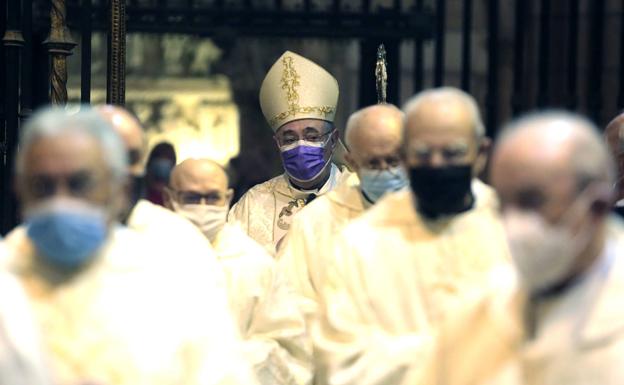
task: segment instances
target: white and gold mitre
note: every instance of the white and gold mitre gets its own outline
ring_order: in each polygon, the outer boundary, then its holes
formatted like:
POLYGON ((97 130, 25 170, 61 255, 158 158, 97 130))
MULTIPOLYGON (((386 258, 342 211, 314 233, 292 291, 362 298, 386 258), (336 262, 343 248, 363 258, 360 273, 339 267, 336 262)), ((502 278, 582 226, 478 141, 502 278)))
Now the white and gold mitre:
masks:
POLYGON ((300 119, 319 119, 333 122, 338 99, 339 89, 336 79, 327 71, 315 63, 293 52, 286 51, 273 65, 264 79, 260 89, 260 105, 266 120, 274 131, 286 123, 300 119))

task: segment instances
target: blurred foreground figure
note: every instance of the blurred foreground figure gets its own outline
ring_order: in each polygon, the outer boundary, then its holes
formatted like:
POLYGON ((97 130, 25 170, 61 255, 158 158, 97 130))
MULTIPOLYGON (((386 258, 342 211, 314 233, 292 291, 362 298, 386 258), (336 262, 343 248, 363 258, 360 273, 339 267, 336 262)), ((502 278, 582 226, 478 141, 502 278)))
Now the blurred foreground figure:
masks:
POLYGON ((238 225, 225 222, 233 192, 228 186, 228 178, 222 167, 209 159, 188 159, 175 167, 171 175, 170 186, 166 190, 165 205, 195 224, 211 242, 226 274, 230 304, 244 340, 244 348, 255 369, 261 385, 300 384, 310 383, 309 354, 303 351, 304 325, 302 316, 295 305, 292 294, 277 275, 275 262, 266 250, 246 235, 238 225))
POLYGON ((614 185, 616 194, 615 199, 616 201, 614 207, 615 211, 622 216, 624 216, 624 113, 614 118, 607 126, 604 133, 607 143, 613 159, 615 160, 616 168, 615 184, 614 185))
POLYGON ((280 151, 285 173, 250 189, 231 209, 228 220, 240 222, 246 233, 273 254, 279 242, 289 229, 293 216, 303 207, 317 196, 325 194, 336 187, 341 177, 341 170, 330 161, 339 138, 339 133, 333 122, 336 111, 339 90, 336 79, 324 69, 311 61, 288 50, 276 61, 267 74, 260 89, 260 104, 265 118, 274 132, 274 138, 280 151))
POLYGON ((329 254, 328 247, 340 229, 349 221, 357 217, 386 193, 403 189, 408 185, 407 175, 400 162, 400 150, 403 133, 404 118, 402 112, 394 106, 386 104, 364 108, 350 116, 346 130, 346 142, 350 152, 346 156, 360 180, 354 177, 344 181, 332 191, 318 198, 307 206, 293 219, 291 227, 278 254, 278 260, 297 292, 303 296, 302 306, 306 316, 314 316, 317 310, 318 294, 322 280, 321 277, 329 262, 323 259, 329 254))
POLYGON ((614 179, 614 167, 607 149, 593 124, 577 115, 554 112, 532 115, 513 123, 501 136, 493 156, 491 179, 501 198, 505 226, 512 254, 524 286, 530 295, 525 314, 527 339, 522 355, 523 372, 527 385, 584 384, 616 385, 624 383, 622 367, 624 351, 624 233, 620 223, 609 219, 612 197, 611 189, 614 179))
POLYGON ((5 265, 23 284, 37 323, 41 328, 46 351, 49 355, 55 383, 61 385, 83 383, 110 385, 150 384, 154 385, 254 383, 247 362, 241 358, 240 344, 223 290, 216 287, 210 268, 201 264, 199 258, 182 262, 158 256, 161 251, 136 232, 114 224, 122 205, 123 190, 127 174, 126 151, 118 136, 97 112, 87 110, 71 115, 62 110, 54 109, 36 113, 22 131, 16 163, 16 183, 25 222, 6 237, 8 257, 5 265))
POLYGON ((13 276, 2 271, 0 275, 0 385, 52 385, 42 355, 38 329, 35 325, 27 300, 19 284, 13 276))
MULTIPOLYGON (((359 218, 348 224, 337 239, 321 295, 321 322, 313 328, 313 339, 319 358, 318 376, 321 383, 366 385, 375 384, 473 384, 510 354, 516 335, 496 333, 499 328, 489 326, 494 313, 487 301, 495 293, 514 289, 505 287, 512 282, 505 278, 491 281, 492 272, 510 266, 503 228, 498 215, 498 204, 494 191, 476 179, 484 165, 488 143, 475 101, 468 95, 453 88, 440 88, 419 93, 405 106, 406 121, 403 159, 410 177, 411 189, 389 194, 359 218), (470 338, 491 340, 495 346, 487 357, 482 356, 481 346, 490 346, 484 341, 468 346, 470 338), (455 347, 453 358, 446 355, 448 347, 455 347), (456 365, 444 366, 449 360, 456 365), (489 368, 482 367, 484 359, 489 368)), ((508 328, 509 322, 499 322, 508 328)))

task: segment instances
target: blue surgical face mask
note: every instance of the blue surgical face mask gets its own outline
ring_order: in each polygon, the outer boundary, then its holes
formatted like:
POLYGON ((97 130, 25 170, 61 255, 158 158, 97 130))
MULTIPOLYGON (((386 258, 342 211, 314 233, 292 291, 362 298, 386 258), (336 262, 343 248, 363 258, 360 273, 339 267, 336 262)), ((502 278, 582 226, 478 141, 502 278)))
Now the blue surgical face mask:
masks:
POLYGON ((65 269, 75 269, 85 264, 93 258, 106 239, 108 226, 104 209, 96 207, 77 199, 54 198, 49 201, 28 212, 26 221, 27 233, 37 249, 39 256, 52 265, 65 269))
POLYGON ((380 199, 382 195, 386 193, 400 190, 406 187, 409 183, 406 173, 402 167, 398 166, 384 170, 376 170, 364 168, 359 170, 360 186, 365 196, 373 203, 380 199))

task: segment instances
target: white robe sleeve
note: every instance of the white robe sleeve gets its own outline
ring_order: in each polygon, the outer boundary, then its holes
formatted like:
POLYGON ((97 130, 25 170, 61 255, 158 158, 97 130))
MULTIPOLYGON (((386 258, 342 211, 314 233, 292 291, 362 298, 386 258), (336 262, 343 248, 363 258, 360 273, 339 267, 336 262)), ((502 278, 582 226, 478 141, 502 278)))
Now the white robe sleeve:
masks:
POLYGON ((42 354, 42 347, 28 302, 17 281, 6 273, 0 271, 0 384, 5 385, 51 385, 49 372, 42 354))
POLYGON ((248 195, 246 192, 231 208, 228 214, 227 221, 231 223, 238 223, 241 228, 243 229, 246 234, 249 234, 249 222, 248 218, 249 214, 249 202, 248 195))
POLYGON ((259 245, 250 239, 236 226, 226 225, 215 242, 222 266, 227 278, 230 301, 230 305, 237 320, 244 341, 243 345, 246 355, 253 365, 261 384, 287 385, 308 383, 311 378, 311 370, 310 366, 311 356, 303 318, 296 304, 293 292, 277 272, 276 261, 259 245))
POLYGON ((251 370, 251 365, 244 355, 243 351, 242 342, 229 308, 225 289, 214 284, 214 280, 207 274, 206 267, 197 266, 189 266, 184 281, 179 283, 178 291, 197 294, 192 297, 180 297, 179 308, 169 310, 174 311, 178 310, 185 318, 182 325, 185 343, 178 355, 180 363, 183 367, 184 379, 178 383, 188 385, 218 385, 232 384, 241 385, 245 384, 256 385, 257 381, 251 370))
MULTIPOLYGON (((331 265, 326 277, 326 282, 322 289, 320 319, 312 325, 312 335, 317 363, 317 377, 321 384, 344 385, 423 384, 428 384, 429 374, 426 368, 431 368, 431 362, 435 352, 435 336, 424 318, 420 329, 409 334, 399 334, 387 329, 378 322, 374 309, 370 307, 365 286, 359 280, 356 271, 341 263, 345 260, 339 257, 355 252, 343 238, 335 244, 334 253, 335 263, 331 265)), ((415 297, 412 301, 421 301, 415 297)))
POLYGON ((306 316, 315 314, 318 310, 318 298, 317 291, 313 284, 308 265, 308 259, 312 257, 310 248, 317 249, 324 246, 321 244, 310 245, 305 226, 301 224, 300 217, 294 217, 288 234, 285 237, 276 258, 281 272, 284 276, 288 283, 297 294, 298 306, 306 316))
POLYGON ((261 384, 309 384, 312 378, 311 349, 305 328, 304 319, 296 305, 294 294, 283 279, 278 275, 273 267, 268 278, 266 289, 263 298, 260 298, 253 312, 253 316, 247 332, 246 344, 256 352, 256 370, 261 384))

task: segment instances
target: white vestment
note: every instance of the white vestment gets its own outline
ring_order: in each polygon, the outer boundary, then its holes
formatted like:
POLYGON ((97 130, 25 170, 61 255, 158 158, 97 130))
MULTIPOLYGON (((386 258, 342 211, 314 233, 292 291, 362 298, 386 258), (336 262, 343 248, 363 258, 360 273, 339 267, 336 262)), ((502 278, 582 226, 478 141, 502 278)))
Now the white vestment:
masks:
MULTIPOLYGON (((315 355, 318 359, 317 378, 321 384, 346 385, 428 384, 455 383, 453 378, 439 380, 438 362, 447 362, 442 359, 449 336, 466 338, 466 333, 458 333, 465 321, 478 326, 488 324, 474 320, 495 318, 489 304, 490 295, 498 290, 488 285, 493 269, 509 265, 510 258, 501 221, 498 215, 498 201, 492 189, 475 179, 473 186, 475 206, 466 212, 433 220, 425 219, 415 212, 412 192, 408 190, 387 195, 369 210, 347 225, 336 239, 322 290, 320 319, 312 327, 315 355)), ((471 373, 472 366, 460 367, 469 379, 464 384, 472 384, 484 377, 483 373, 471 373)), ((501 350, 509 349, 505 336, 500 335, 501 350)))
POLYGON ((324 258, 331 255, 327 248, 333 244, 333 240, 344 225, 361 214, 369 204, 364 200, 359 187, 359 182, 355 173, 348 179, 344 180, 332 191, 316 199, 301 210, 293 219, 290 229, 283 242, 277 257, 280 268, 284 273, 289 283, 299 296, 299 304, 304 314, 309 318, 316 314, 318 306, 318 295, 322 281, 322 276, 328 262, 324 258))
MULTIPOLYGON (((240 340, 227 304, 226 294, 215 276, 214 265, 206 266, 200 257, 174 258, 164 245, 173 242, 147 242, 147 238, 129 229, 119 226, 111 229, 106 242, 88 264, 75 272, 64 271, 48 264, 38 253, 22 227, 16 229, 5 238, 8 252, 6 267, 23 284, 37 324, 42 330, 43 344, 49 356, 55 383, 60 385, 92 382, 115 385, 152 385, 255 384, 248 362, 242 357, 240 340)), ((193 253, 179 244, 179 249, 187 253, 193 253)))
POLYGON ((310 352, 306 350, 304 341, 306 337, 303 317, 297 308, 294 295, 276 270, 276 263, 267 251, 246 235, 238 225, 227 223, 215 238, 213 244, 219 261, 225 273, 232 312, 238 324, 244 343, 243 347, 257 374, 259 381, 262 385, 270 385, 305 384, 311 382, 310 359, 310 352))
POLYGON ((271 255, 275 255, 279 243, 290 228, 291 222, 296 213, 304 207, 311 196, 320 196, 334 189, 339 183, 342 178, 348 177, 349 171, 342 171, 332 163, 330 176, 326 183, 318 190, 303 191, 294 187, 289 181, 287 175, 283 174, 255 186, 245 193, 231 209, 228 216, 228 221, 235 221, 240 223, 244 231, 253 239, 268 250, 271 255))
POLYGON ((624 383, 624 372, 622 368, 624 353, 624 229, 618 219, 612 219, 608 226, 607 242, 601 256, 589 271, 561 293, 553 295, 549 298, 534 299, 527 309, 535 327, 535 337, 528 339, 522 356, 523 368, 527 385, 553 385, 557 384, 576 385, 615 385, 624 383))

